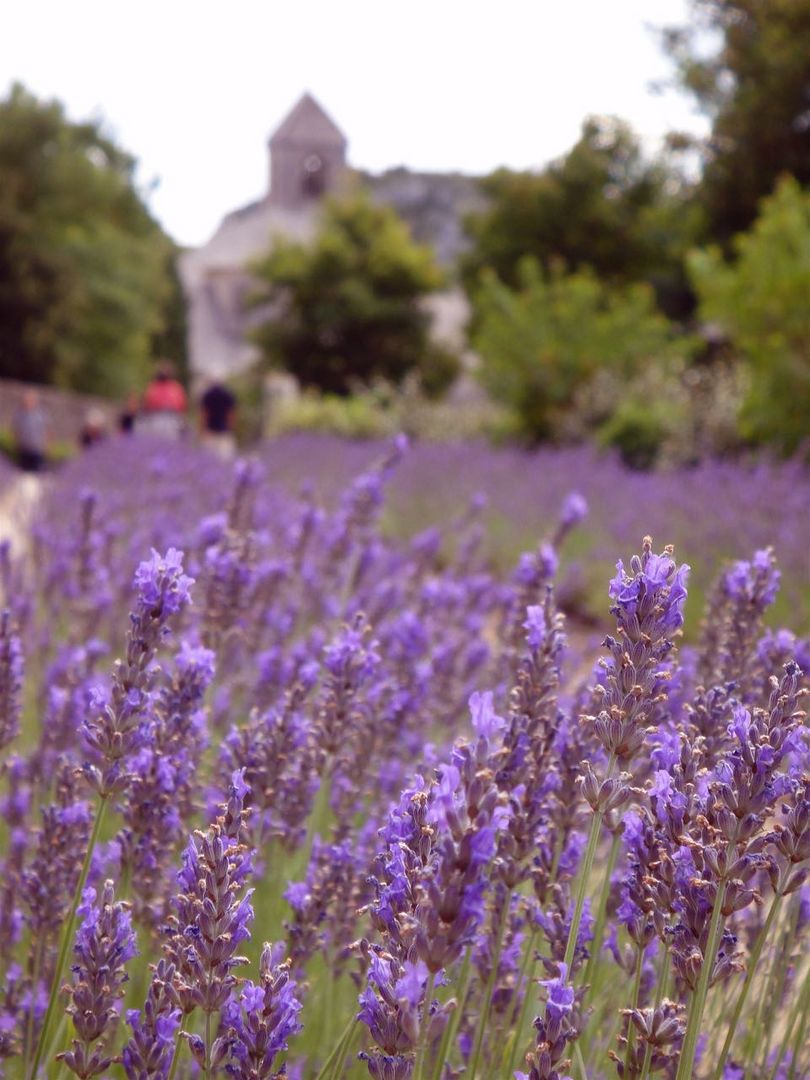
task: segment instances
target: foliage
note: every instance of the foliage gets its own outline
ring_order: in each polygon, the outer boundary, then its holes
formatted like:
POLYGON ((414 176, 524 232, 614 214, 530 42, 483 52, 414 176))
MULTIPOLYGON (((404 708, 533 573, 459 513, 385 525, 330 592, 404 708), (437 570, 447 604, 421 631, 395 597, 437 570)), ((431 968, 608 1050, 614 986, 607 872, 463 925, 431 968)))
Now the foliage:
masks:
POLYGON ((167 250, 165 258, 165 267, 168 278, 168 287, 163 308, 163 316, 159 327, 152 336, 150 344, 150 355, 157 359, 170 359, 175 366, 178 379, 184 384, 188 384, 191 374, 189 365, 188 344, 188 325, 186 301, 178 265, 180 249, 172 244, 167 250))
POLYGON ((637 138, 625 122, 612 117, 592 117, 584 122, 579 141, 567 154, 537 174, 500 169, 481 183, 490 201, 489 209, 468 219, 467 226, 474 244, 461 267, 467 289, 475 301, 480 273, 490 267, 506 285, 517 286, 521 260, 528 255, 537 258, 547 269, 561 260, 570 271, 587 266, 612 283, 646 280, 653 285, 664 309, 675 316, 687 313, 691 302, 682 267, 683 255, 697 235, 698 217, 686 204, 687 190, 668 162, 645 160, 637 138))
POLYGON ((390 436, 396 433, 395 417, 384 408, 373 394, 361 391, 351 395, 322 394, 310 389, 294 400, 286 404, 270 419, 269 434, 276 435, 294 431, 329 434, 351 439, 366 439, 390 436))
POLYGON ((717 360, 710 364, 676 357, 660 363, 645 365, 629 381, 610 368, 600 369, 591 381, 578 390, 563 423, 562 437, 567 441, 581 442, 595 434, 598 444, 617 448, 627 462, 637 467, 683 465, 742 452, 743 444, 739 431, 739 412, 749 384, 746 369, 737 362, 717 360), (642 454, 637 443, 643 433, 648 449, 642 454))
POLYGON ((149 214, 133 182, 135 161, 103 134, 97 123, 71 123, 57 102, 43 103, 17 84, 0 107, 0 374, 30 381, 51 382, 80 391, 120 395, 145 377, 152 339, 166 327, 164 308, 172 293, 169 272, 172 250, 170 242, 149 214))
POLYGON ((558 438, 577 392, 594 378, 598 371, 608 368, 624 379, 630 379, 645 362, 657 362, 677 349, 671 324, 656 310, 651 289, 641 284, 622 289, 609 287, 586 269, 567 276, 559 267, 545 273, 532 259, 521 264, 518 290, 511 290, 490 273, 484 275, 479 296, 479 322, 472 344, 482 357, 481 378, 492 396, 516 412, 523 434, 532 439, 558 438))
POLYGON ((623 462, 631 468, 640 469, 649 469, 656 463, 661 447, 672 424, 677 421, 665 401, 645 402, 635 397, 626 397, 618 405, 615 411, 599 430, 598 437, 600 444, 618 449, 623 462))
POLYGON ((448 399, 436 400, 425 395, 417 378, 407 377, 399 387, 379 380, 346 396, 319 394, 312 390, 278 407, 270 416, 266 434, 276 436, 291 432, 308 432, 354 439, 390 437, 402 432, 415 438, 438 442, 446 442, 477 438, 505 438, 515 434, 509 414, 487 399, 458 403, 448 399))
POLYGON ((429 318, 420 301, 442 285, 442 276, 430 250, 411 241, 406 227, 393 210, 375 204, 362 194, 347 200, 326 202, 320 228, 312 245, 277 238, 269 255, 252 268, 260 284, 252 302, 271 305, 268 320, 254 332, 266 361, 292 372, 303 386, 338 395, 348 394, 356 382, 367 383, 377 376, 399 383, 410 371, 419 370, 438 392, 452 377, 456 370, 428 339, 429 318))
POLYGON ((781 173, 791 173, 803 185, 810 185, 810 68, 810 0, 691 0, 691 17, 688 26, 665 29, 663 43, 676 62, 680 83, 693 94, 712 121, 712 132, 705 149, 706 160, 698 198, 706 213, 711 236, 724 243, 753 222, 760 198, 770 193, 781 173))
POLYGON ((742 412, 743 433, 754 440, 770 442, 789 453, 810 435, 810 205, 810 192, 803 192, 795 180, 785 178, 771 197, 763 200, 760 215, 751 231, 736 238, 734 245, 735 261, 726 263, 717 247, 694 253, 688 265, 700 300, 702 318, 716 322, 729 336, 750 367, 751 388, 742 412))

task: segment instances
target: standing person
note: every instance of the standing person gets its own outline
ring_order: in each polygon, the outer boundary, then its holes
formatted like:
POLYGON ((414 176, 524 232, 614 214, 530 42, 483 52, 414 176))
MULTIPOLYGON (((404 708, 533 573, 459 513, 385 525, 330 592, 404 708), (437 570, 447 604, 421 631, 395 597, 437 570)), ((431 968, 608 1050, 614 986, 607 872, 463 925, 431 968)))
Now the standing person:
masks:
POLYGON ((174 367, 169 361, 160 361, 155 374, 144 392, 141 417, 137 429, 147 433, 166 437, 177 438, 183 433, 185 426, 184 422, 188 404, 185 390, 174 374, 174 367))
POLYGON ((104 414, 97 408, 90 408, 86 414, 83 425, 79 434, 79 443, 82 449, 87 449, 104 440, 106 436, 106 422, 104 414))
POLYGON ((45 464, 47 445, 47 420, 37 392, 33 389, 25 390, 20 407, 14 417, 13 428, 17 458, 20 468, 30 472, 39 472, 45 464))
POLYGON ((236 407, 236 398, 228 387, 214 380, 208 386, 200 400, 200 420, 202 441, 221 457, 229 458, 234 455, 236 447, 235 437, 233 433, 236 407))
POLYGON ((139 409, 138 395, 134 393, 130 393, 122 410, 118 416, 118 429, 121 434, 131 435, 134 431, 139 409))

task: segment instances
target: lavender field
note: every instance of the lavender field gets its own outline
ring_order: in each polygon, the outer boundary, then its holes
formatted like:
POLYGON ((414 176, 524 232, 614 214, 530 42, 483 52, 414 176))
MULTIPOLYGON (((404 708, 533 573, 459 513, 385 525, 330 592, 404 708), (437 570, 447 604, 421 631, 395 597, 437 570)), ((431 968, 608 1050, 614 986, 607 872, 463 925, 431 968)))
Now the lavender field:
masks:
MULTIPOLYGON (((416 1080, 544 1080, 666 1077, 670 1080, 796 1080, 810 1076, 810 746, 803 707, 810 661, 810 477, 797 463, 712 464, 672 473, 634 474, 586 449, 524 453, 473 446, 359 444, 299 436, 270 443, 257 459, 228 465, 192 447, 126 440, 101 446, 46 478, 21 544, 0 546, 0 733, 3 812, 0 889, 0 1056, 6 1077, 258 1078, 416 1080)), ((3 471, 0 499, 19 481, 3 471)))

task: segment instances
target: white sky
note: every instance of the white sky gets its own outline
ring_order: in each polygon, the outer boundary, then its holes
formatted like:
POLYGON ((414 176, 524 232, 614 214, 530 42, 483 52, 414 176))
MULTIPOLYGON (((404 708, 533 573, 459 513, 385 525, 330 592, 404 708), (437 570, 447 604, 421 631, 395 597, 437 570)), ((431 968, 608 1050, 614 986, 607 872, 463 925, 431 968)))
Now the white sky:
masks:
POLYGON ((668 129, 706 130, 689 101, 674 92, 659 97, 648 90, 650 81, 669 77, 671 69, 648 26, 686 22, 687 0, 380 0, 129 0, 6 0, 0 44, 0 94, 18 79, 39 96, 60 98, 72 119, 103 118, 107 130, 140 161, 139 183, 155 185, 148 197, 153 211, 178 242, 198 245, 210 235, 224 213, 260 196, 267 186, 266 139, 305 89, 312 92, 348 136, 350 164, 374 171, 401 164, 417 169, 485 173, 502 164, 517 168, 538 167, 575 143, 583 118, 591 112, 624 116, 653 148, 668 129))

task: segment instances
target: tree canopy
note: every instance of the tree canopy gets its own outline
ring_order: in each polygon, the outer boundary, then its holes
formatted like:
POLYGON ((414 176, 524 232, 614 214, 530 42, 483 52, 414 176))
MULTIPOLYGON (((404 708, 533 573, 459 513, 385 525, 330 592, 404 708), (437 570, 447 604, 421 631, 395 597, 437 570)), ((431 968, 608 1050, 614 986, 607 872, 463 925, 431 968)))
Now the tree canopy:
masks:
POLYGON ((144 379, 154 340, 171 331, 170 304, 177 320, 177 281, 172 279, 173 246, 148 211, 134 183, 135 161, 102 132, 98 123, 71 123, 57 102, 41 102, 18 84, 0 105, 0 374, 30 381, 53 382, 73 389, 114 395, 123 393, 144 379))
POLYGON ((413 242, 407 228, 393 210, 373 203, 367 196, 358 195, 346 200, 326 201, 318 234, 310 245, 277 238, 269 254, 251 268, 259 283, 252 303, 269 306, 270 317, 253 334, 267 362, 292 372, 303 386, 339 394, 349 393, 353 384, 380 378, 396 383, 414 369, 421 374, 427 389, 437 389, 450 375, 455 365, 429 342, 429 317, 422 300, 442 285, 444 279, 430 249, 413 242))
POLYGON ((751 387, 743 412, 744 433, 751 439, 770 442, 791 453, 810 433, 810 305, 810 192, 802 191, 795 178, 785 178, 774 193, 761 204, 761 212, 752 229, 734 239, 734 261, 725 263, 718 247, 692 254, 689 266, 700 300, 701 316, 718 324, 729 336, 749 367, 751 387))
POLYGON ((679 81, 694 97, 712 122, 712 132, 705 148, 705 161, 699 196, 713 237, 723 243, 752 224, 761 198, 771 193, 781 173, 790 173, 804 186, 810 185, 810 0, 691 0, 692 17, 687 27, 672 27, 663 31, 663 45, 676 62, 679 81))
POLYGON ((569 271, 588 266, 601 277, 614 283, 646 281, 653 285, 663 306, 673 314, 680 314, 691 305, 682 265, 684 253, 696 235, 696 219, 687 207, 678 175, 664 161, 647 161, 629 125, 614 117, 590 117, 583 125, 580 139, 567 154, 540 172, 515 172, 501 168, 481 182, 490 204, 486 211, 467 220, 473 247, 462 263, 462 273, 468 289, 474 296, 481 270, 490 267, 505 285, 517 285, 521 260, 530 255, 547 268, 562 263, 569 271))

